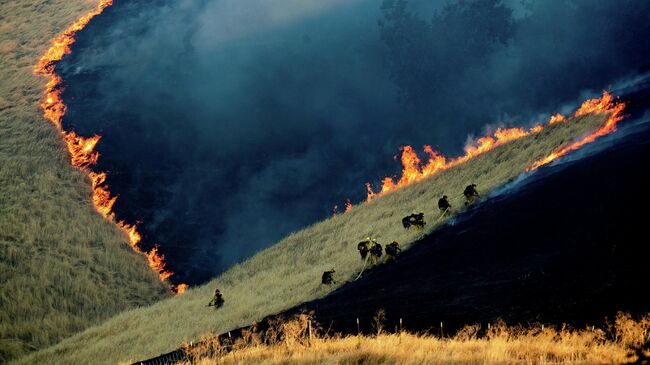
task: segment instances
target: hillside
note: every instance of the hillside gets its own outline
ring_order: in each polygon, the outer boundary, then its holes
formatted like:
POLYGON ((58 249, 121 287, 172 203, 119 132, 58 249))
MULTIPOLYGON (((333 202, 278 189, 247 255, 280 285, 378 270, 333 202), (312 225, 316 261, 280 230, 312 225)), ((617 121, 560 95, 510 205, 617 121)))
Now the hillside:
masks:
POLYGON ((145 359, 173 349, 184 341, 192 341, 207 333, 220 333, 258 321, 266 315, 280 312, 304 302, 321 297, 354 278, 363 265, 356 250, 356 243, 369 234, 384 243, 396 240, 406 247, 443 223, 438 217, 437 199, 444 194, 449 195, 452 206, 463 207, 462 189, 470 182, 480 182, 480 190, 484 195, 519 175, 534 163, 560 147, 567 146, 602 126, 610 114, 588 114, 548 126, 541 131, 492 149, 452 168, 392 193, 354 207, 350 212, 336 216, 290 235, 275 245, 262 251, 244 263, 235 266, 206 285, 188 290, 184 295, 162 301, 151 306, 127 311, 106 322, 25 359, 19 363, 39 363, 55 359, 57 363, 115 363, 121 361, 145 359), (400 221, 403 216, 414 211, 423 211, 429 223, 424 231, 404 230, 400 221), (206 307, 216 285, 225 294, 226 304, 218 313, 206 307), (320 286, 321 273, 333 267, 337 269, 338 284, 332 287, 320 286))
POLYGON ((650 128, 645 124, 621 128, 615 141, 604 141, 590 153, 541 170, 517 180, 438 230, 422 239, 394 263, 376 268, 373 272, 325 297, 302 305, 282 315, 287 319, 297 312, 313 312, 319 322, 339 333, 355 334, 357 330, 355 319, 359 318, 361 331, 371 332, 372 317, 381 309, 385 312, 387 328, 395 328, 401 317, 408 330, 440 332, 440 321, 449 334, 469 323, 490 323, 499 318, 511 324, 535 322, 567 324, 576 328, 602 325, 605 318, 613 318, 619 310, 640 316, 650 312, 650 306, 640 291, 650 274, 650 268, 646 263, 650 247, 638 238, 647 219, 630 207, 650 205, 650 197, 638 194, 634 186, 650 178, 650 171, 638 168, 638 162, 650 158, 650 128))
POLYGON ((45 81, 33 75, 32 70, 39 57, 49 46, 50 39, 78 17, 96 6, 93 1, 81 0, 30 1, 0 1, 0 173, 0 363, 26 352, 46 347, 128 308, 152 303, 165 296, 165 290, 142 257, 133 253, 122 233, 96 213, 91 202, 90 183, 81 172, 72 168, 64 145, 55 128, 44 120, 39 105, 45 81))

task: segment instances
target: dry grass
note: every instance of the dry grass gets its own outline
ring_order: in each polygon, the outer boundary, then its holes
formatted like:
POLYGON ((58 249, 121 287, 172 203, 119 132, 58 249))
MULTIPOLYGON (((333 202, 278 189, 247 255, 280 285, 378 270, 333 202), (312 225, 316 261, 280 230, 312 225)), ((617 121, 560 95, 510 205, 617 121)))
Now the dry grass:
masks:
POLYGON ((223 364, 285 364, 369 364, 483 364, 619 364, 634 358, 627 358, 631 348, 636 348, 650 339, 650 314, 636 321, 632 320, 629 315, 619 314, 612 326, 605 330, 588 328, 583 330, 559 329, 537 325, 527 328, 506 326, 498 322, 489 329, 481 329, 479 325, 468 326, 459 331, 455 336, 447 338, 406 333, 389 334, 379 333, 374 336, 354 336, 348 337, 326 336, 316 333, 309 335, 306 316, 300 316, 291 321, 274 326, 264 333, 250 333, 232 343, 212 340, 190 350, 192 364, 202 365, 223 364))
POLYGON ((96 6, 96 1, 82 0, 52 0, 48 1, 13 0, 0 2, 0 150, 0 363, 29 351, 47 346, 130 307, 148 304, 162 297, 164 290, 141 256, 132 253, 121 233, 94 212, 90 199, 90 186, 83 173, 71 168, 65 147, 55 129, 43 119, 38 104, 45 81, 32 75, 32 68, 55 34, 63 30, 76 18, 96 6))
POLYGON ((331 218, 288 236, 275 245, 262 251, 242 264, 236 265, 206 285, 188 290, 184 295, 159 302, 149 307, 126 311, 106 322, 25 359, 20 363, 38 363, 49 362, 69 364, 88 363, 111 363, 149 358, 174 349, 181 343, 192 341, 207 333, 220 333, 258 321, 267 315, 280 312, 306 301, 321 297, 337 287, 320 285, 321 274, 332 267, 336 267, 339 286, 353 278, 363 266, 356 251, 356 242, 369 234, 385 244, 395 239, 407 247, 423 234, 431 231, 443 222, 433 220, 439 213, 435 202, 443 193, 449 195, 451 203, 456 208, 463 206, 462 191, 466 184, 476 181, 484 194, 522 173, 527 166, 557 147, 565 144, 602 124, 606 117, 601 115, 584 117, 566 124, 555 124, 537 135, 524 138, 498 148, 455 168, 381 198, 354 207, 351 212, 331 218), (423 211, 429 223, 422 232, 404 230, 400 219, 413 211, 423 211), (217 312, 206 306, 216 285, 222 289, 227 303, 217 312))

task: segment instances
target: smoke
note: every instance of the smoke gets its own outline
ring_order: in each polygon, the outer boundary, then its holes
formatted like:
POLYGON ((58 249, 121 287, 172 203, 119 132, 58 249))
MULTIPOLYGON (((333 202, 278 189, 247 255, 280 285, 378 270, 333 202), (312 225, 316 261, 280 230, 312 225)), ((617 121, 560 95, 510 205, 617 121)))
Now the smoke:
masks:
POLYGON ((487 124, 530 124, 590 92, 598 92, 610 84, 643 68, 650 50, 650 3, 627 0, 475 1, 455 2, 414 0, 400 8, 402 1, 354 0, 274 0, 179 0, 136 2, 118 1, 79 35, 73 54, 61 64, 61 73, 68 84, 64 96, 70 109, 65 123, 84 134, 100 133, 100 168, 108 170, 111 190, 120 194, 115 210, 128 221, 142 220, 145 242, 159 243, 178 279, 192 283, 202 282, 288 234, 330 215, 334 203, 340 206, 347 197, 359 202, 365 195, 364 182, 391 172, 399 166, 391 159, 400 144, 431 144, 452 155, 460 150, 468 134, 479 134, 487 124))

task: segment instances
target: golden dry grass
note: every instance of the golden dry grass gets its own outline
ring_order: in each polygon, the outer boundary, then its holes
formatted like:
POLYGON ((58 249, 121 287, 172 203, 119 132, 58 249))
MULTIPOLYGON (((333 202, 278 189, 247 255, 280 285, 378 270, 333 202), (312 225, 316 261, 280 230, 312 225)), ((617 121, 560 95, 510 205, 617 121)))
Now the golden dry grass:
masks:
POLYGON ((601 125, 607 117, 603 115, 591 115, 563 124, 554 124, 538 134, 521 139, 495 149, 468 162, 386 196, 354 207, 349 213, 336 216, 292 234, 271 247, 262 251, 242 264, 236 265, 206 285, 188 290, 184 295, 159 302, 147 308, 139 308, 127 311, 99 325, 63 341, 55 346, 26 358, 21 363, 37 363, 50 362, 67 364, 84 363, 114 363, 121 361, 146 359, 174 349, 181 343, 195 340, 205 333, 220 333, 258 321, 268 315, 280 312, 306 301, 321 297, 356 276, 362 266, 356 251, 356 243, 369 234, 384 243, 397 240, 406 248, 422 235, 431 231, 443 222, 434 220, 439 214, 436 201, 443 193, 449 195, 453 207, 461 207, 463 203, 462 191, 468 183, 477 182, 483 195, 522 173, 526 167, 559 146, 564 145, 601 125), (423 211, 429 223, 424 231, 404 230, 400 219, 413 211, 423 211), (216 285, 221 288, 227 303, 216 313, 206 306, 216 285), (336 267, 339 284, 327 287, 320 285, 321 274, 332 267, 336 267))
POLYGON ((56 130, 43 119, 38 104, 45 80, 32 75, 32 68, 49 45, 49 40, 78 17, 95 7, 97 2, 88 0, 54 0, 46 1, 13 0, 0 2, 0 150, 0 363, 25 352, 48 346, 129 307, 148 304, 162 297, 165 291, 142 257, 131 252, 124 235, 95 212, 90 201, 90 186, 84 174, 72 168, 64 145, 56 130))
POLYGON ((197 365, 230 364, 281 364, 285 365, 298 364, 369 364, 463 364, 467 365, 514 364, 619 364, 634 358, 628 358, 629 348, 636 348, 650 338, 650 314, 635 321, 629 315, 619 314, 612 326, 604 330, 592 328, 582 330, 558 329, 551 327, 533 326, 528 328, 507 326, 500 321, 488 329, 481 329, 479 325, 467 326, 452 337, 444 338, 427 335, 419 335, 406 332, 391 334, 380 333, 374 336, 351 336, 347 337, 325 336, 318 333, 308 336, 307 316, 300 316, 293 320, 273 327, 267 331, 274 334, 269 342, 266 333, 247 333, 245 337, 235 340, 233 344, 208 341, 190 351, 192 363, 197 365))

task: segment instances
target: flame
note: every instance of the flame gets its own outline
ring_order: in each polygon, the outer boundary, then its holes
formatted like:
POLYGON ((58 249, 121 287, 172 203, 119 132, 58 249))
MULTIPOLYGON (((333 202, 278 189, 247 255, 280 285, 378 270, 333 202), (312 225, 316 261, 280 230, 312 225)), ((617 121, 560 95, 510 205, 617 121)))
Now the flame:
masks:
POLYGON ((71 157, 71 165, 87 173, 92 185, 92 200, 95 208, 103 217, 117 225, 129 239, 129 243, 134 251, 146 257, 150 268, 157 273, 161 281, 169 286, 171 290, 179 294, 183 292, 189 287, 185 283, 174 286, 170 285, 167 280, 174 273, 165 269, 164 255, 158 252, 159 248, 156 244, 150 251, 143 251, 140 244, 142 238, 135 225, 131 225, 116 220, 112 208, 117 198, 111 194, 106 181, 107 176, 105 172, 94 172, 89 168, 97 163, 100 155, 95 148, 101 137, 97 135, 90 137, 79 136, 76 132, 63 130, 62 119, 68 109, 62 99, 63 81, 61 77, 55 73, 55 65, 66 55, 71 53, 71 46, 75 41, 75 34, 81 30, 96 16, 102 13, 104 9, 112 5, 113 0, 101 0, 96 8, 78 19, 64 31, 53 39, 50 46, 34 67, 33 71, 35 75, 49 79, 45 86, 43 101, 40 103, 45 119, 51 122, 61 134, 71 157))
MULTIPOLYGON (((397 182, 391 177, 386 177, 382 180, 381 189, 375 193, 370 183, 366 183, 368 201, 403 187, 422 180, 439 172, 468 161, 475 157, 502 145, 536 133, 540 133, 546 126, 538 124, 527 130, 520 128, 501 128, 489 135, 479 138, 474 142, 464 146, 465 154, 456 158, 448 159, 427 145, 424 146, 424 152, 430 157, 424 165, 417 154, 411 146, 400 147, 401 153, 402 174, 397 182)), ((616 123, 623 118, 621 114, 624 108, 624 103, 614 103, 612 95, 605 91, 602 97, 585 101, 575 113, 575 118, 594 113, 610 113, 610 118, 602 127, 593 133, 570 145, 559 149, 530 166, 526 171, 537 168, 554 160, 593 141, 603 135, 613 132, 616 128, 616 123)), ((561 114, 556 114, 550 117, 547 126, 566 122, 567 118, 561 114)))
POLYGON ((179 295, 184 293, 189 287, 187 284, 179 284, 175 289, 176 293, 179 294, 179 295))
POLYGON ((422 180, 439 172, 450 168, 467 161, 496 147, 531 134, 538 133, 544 128, 540 125, 537 125, 528 130, 521 128, 500 128, 490 135, 479 138, 474 143, 468 144, 465 148, 465 155, 455 158, 449 159, 435 150, 429 145, 424 145, 424 151, 428 156, 427 162, 423 165, 417 154, 411 146, 404 146, 400 148, 402 152, 401 159, 403 169, 401 178, 396 182, 390 177, 385 177, 382 181, 381 191, 375 193, 370 184, 366 182, 367 192, 367 201, 395 190, 422 180))
POLYGON ((548 123, 550 125, 552 125, 564 122, 566 121, 566 119, 564 115, 558 113, 558 114, 553 115, 550 119, 548 123))
MULTIPOLYGON (((351 211, 352 209, 352 204, 349 198, 347 198, 345 204, 343 213, 347 213, 351 211)), ((338 212, 339 207, 336 203, 333 207, 333 216, 337 216, 339 212, 339 210, 338 212)))
POLYGON ((573 117, 578 117, 590 114, 609 114, 609 117, 603 126, 579 140, 567 146, 562 147, 552 152, 547 156, 533 163, 526 171, 533 170, 550 163, 560 157, 565 155, 586 145, 603 136, 616 131, 617 123, 624 118, 622 114, 626 104, 622 102, 614 102, 613 96, 609 92, 604 92, 602 98, 596 98, 585 101, 575 113, 573 117))
POLYGON ((349 198, 346 201, 344 211, 344 213, 347 213, 351 211, 352 209, 352 204, 349 198))

